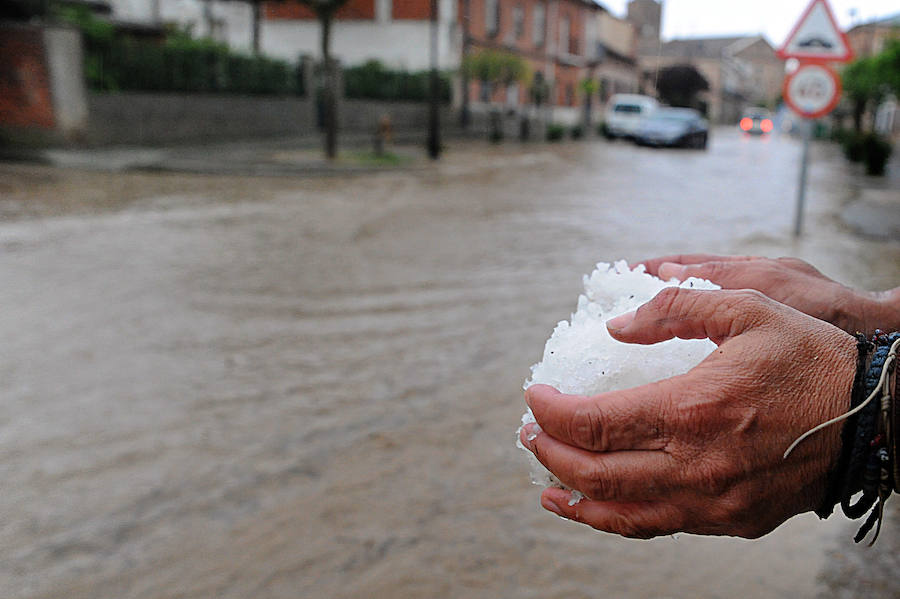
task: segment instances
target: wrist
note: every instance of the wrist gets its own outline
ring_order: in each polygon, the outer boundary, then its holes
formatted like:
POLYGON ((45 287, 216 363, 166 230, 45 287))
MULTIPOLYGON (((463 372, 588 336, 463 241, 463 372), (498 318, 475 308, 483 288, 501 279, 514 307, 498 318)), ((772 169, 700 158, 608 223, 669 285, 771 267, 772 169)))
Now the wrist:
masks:
POLYGON ((867 334, 872 334, 876 328, 885 331, 896 331, 900 330, 900 288, 896 288, 892 290, 879 292, 872 292, 868 295, 870 304, 869 313, 865 313, 867 329, 867 334))

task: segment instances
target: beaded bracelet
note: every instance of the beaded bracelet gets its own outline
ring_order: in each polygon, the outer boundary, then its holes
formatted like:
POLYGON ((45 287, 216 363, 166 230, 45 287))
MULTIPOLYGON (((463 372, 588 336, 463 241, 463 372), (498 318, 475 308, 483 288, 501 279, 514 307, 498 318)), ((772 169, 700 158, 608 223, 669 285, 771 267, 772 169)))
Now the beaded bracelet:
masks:
POLYGON ((870 512, 854 539, 858 544, 877 523, 877 527, 870 545, 874 544, 880 531, 885 500, 894 492, 900 493, 900 449, 897 438, 900 434, 900 398, 895 396, 897 370, 895 362, 900 344, 900 332, 885 333, 877 329, 871 340, 857 334, 857 369, 851 395, 851 408, 847 413, 815 427, 794 441, 784 455, 785 459, 804 438, 830 425, 846 420, 841 435, 842 445, 841 454, 835 467, 829 474, 825 499, 815 513, 822 518, 827 518, 839 502, 844 514, 854 520, 870 512), (861 496, 854 502, 853 498, 861 492, 861 496))

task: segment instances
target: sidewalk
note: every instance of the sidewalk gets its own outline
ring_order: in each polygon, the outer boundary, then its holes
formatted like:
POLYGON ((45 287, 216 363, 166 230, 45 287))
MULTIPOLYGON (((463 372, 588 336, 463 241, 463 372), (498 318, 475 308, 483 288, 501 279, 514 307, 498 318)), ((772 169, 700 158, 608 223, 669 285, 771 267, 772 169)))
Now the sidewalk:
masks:
POLYGON ((65 148, 39 149, 0 148, 0 160, 35 162, 57 167, 104 171, 155 171, 244 176, 302 176, 367 173, 402 168, 415 168, 425 163, 426 157, 424 144, 402 143, 390 146, 381 157, 374 153, 371 137, 346 135, 339 137, 339 157, 333 161, 325 160, 320 137, 269 139, 164 147, 65 148))
MULTIPOLYGON (((853 186, 857 194, 852 201, 845 206, 840 214, 841 220, 856 232, 869 237, 888 240, 900 240, 900 153, 895 151, 883 177, 870 177, 860 174, 853 177, 853 186)), ((861 165, 857 168, 861 171, 861 165)))

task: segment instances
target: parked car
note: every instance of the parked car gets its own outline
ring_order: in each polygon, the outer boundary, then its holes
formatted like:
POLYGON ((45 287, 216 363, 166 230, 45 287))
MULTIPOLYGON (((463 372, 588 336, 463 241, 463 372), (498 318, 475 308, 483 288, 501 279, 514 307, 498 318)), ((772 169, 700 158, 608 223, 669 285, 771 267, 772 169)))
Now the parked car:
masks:
POLYGON ((774 128, 774 121, 772 115, 769 111, 760 109, 754 109, 746 113, 739 122, 740 129, 746 133, 753 135, 762 135, 770 133, 774 128))
POLYGON ((611 139, 619 137, 633 138, 643 120, 653 113, 658 108, 658 103, 655 99, 648 96, 633 94, 616 94, 611 97, 607 104, 605 115, 605 122, 604 133, 607 138, 611 139))
POLYGON ((699 149, 705 149, 707 145, 709 132, 708 122, 698 111, 687 108, 671 108, 667 107, 658 109, 641 124, 634 137, 636 143, 640 145, 674 147, 685 147, 699 149))

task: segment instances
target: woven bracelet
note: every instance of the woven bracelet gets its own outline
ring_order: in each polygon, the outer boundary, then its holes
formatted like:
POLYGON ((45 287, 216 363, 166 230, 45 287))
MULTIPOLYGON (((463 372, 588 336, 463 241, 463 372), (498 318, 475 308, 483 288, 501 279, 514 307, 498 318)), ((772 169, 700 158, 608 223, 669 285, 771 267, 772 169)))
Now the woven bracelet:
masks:
POLYGON ((874 543, 880 530, 885 502, 892 492, 900 492, 900 450, 897 445, 900 435, 900 398, 896 397, 898 351, 900 347, 900 332, 888 333, 877 330, 870 341, 857 334, 857 368, 851 395, 851 408, 847 413, 816 426, 796 439, 784 453, 785 460, 799 443, 816 432, 843 421, 841 454, 835 467, 829 474, 824 501, 815 513, 824 519, 831 514, 836 503, 840 502, 843 513, 854 520, 869 512, 868 517, 856 535, 855 542, 861 541, 877 522, 877 527, 870 545, 874 543), (853 498, 861 492, 861 496, 854 502, 853 498))
POLYGON ((855 542, 860 542, 877 523, 877 527, 870 545, 874 543, 880 531, 884 505, 887 499, 896 489, 898 482, 895 472, 897 465, 897 440, 894 434, 895 404, 896 355, 900 342, 900 332, 886 334, 878 330, 871 340, 872 352, 864 377, 865 398, 862 402, 867 402, 852 425, 849 421, 844 428, 853 427, 850 455, 840 490, 842 510, 849 517, 855 519, 869 512, 868 517, 855 536, 855 542), (861 491, 862 495, 854 504, 851 499, 861 491))

